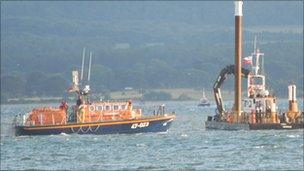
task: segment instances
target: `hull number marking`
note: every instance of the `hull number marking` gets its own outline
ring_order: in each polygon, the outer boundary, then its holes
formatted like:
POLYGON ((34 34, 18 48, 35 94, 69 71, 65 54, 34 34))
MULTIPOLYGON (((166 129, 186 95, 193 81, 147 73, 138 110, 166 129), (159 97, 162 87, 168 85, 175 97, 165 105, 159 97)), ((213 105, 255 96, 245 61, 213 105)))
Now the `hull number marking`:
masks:
POLYGON ((131 129, 141 128, 148 127, 149 126, 149 122, 143 122, 139 123, 135 123, 131 125, 131 129))

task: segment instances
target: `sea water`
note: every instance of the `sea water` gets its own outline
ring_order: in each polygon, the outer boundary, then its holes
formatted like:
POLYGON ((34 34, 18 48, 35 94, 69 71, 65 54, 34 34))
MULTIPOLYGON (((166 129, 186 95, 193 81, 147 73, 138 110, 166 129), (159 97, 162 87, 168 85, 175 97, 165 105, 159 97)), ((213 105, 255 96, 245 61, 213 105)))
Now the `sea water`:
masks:
MULTIPOLYGON (((162 133, 123 134, 103 135, 87 135, 67 134, 40 136, 25 136, 15 137, 12 128, 12 121, 15 114, 30 111, 33 107, 40 106, 55 106, 58 104, 35 104, 13 105, 1 105, 1 170, 33 169, 42 170, 120 170, 124 169, 131 170, 221 170, 229 170, 234 169, 241 170, 256 169, 260 170, 264 169, 269 170, 303 170, 303 130, 272 130, 250 131, 210 131, 204 129, 204 122, 208 115, 213 115, 216 107, 213 103, 210 107, 198 107, 196 102, 146 102, 144 103, 135 103, 136 106, 142 106, 144 114, 152 114, 155 108, 157 111, 157 106, 165 103, 167 112, 175 112, 177 117, 168 132, 162 133)), ((283 108, 287 108, 287 104, 282 104, 283 108)))

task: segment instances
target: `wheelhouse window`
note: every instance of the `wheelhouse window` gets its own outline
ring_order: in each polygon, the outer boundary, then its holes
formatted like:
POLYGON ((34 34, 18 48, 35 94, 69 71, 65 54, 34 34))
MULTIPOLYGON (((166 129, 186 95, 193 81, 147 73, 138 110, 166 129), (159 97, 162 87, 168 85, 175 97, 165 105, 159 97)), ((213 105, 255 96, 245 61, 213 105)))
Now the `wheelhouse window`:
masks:
POLYGON ((90 105, 89 110, 92 112, 96 111, 95 110, 95 106, 94 105, 90 105))
POLYGON ((105 106, 105 110, 111 110, 111 106, 105 106))
POLYGON ((260 77, 255 77, 254 79, 254 83, 257 85, 263 85, 263 79, 260 77))
POLYGON ((96 110, 100 111, 103 110, 103 106, 96 106, 96 110))
POLYGON ((123 110, 127 109, 126 108, 126 105, 122 105, 121 108, 123 110))
POLYGON ((114 110, 118 110, 119 108, 119 106, 115 105, 114 108, 114 110))

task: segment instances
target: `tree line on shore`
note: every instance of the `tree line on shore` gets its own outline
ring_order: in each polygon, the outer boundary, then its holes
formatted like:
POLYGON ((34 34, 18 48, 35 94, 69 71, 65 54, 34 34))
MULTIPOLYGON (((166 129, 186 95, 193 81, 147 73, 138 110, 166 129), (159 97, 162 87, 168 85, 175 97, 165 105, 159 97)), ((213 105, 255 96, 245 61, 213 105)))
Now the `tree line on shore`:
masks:
MULTIPOLYGON (((56 3, 46 2, 4 2, 2 7, 1 14, 1 101, 4 102, 11 98, 51 96, 63 96, 71 84, 71 70, 80 70, 81 62, 82 48, 87 46, 87 50, 93 52, 93 59, 90 85, 94 93, 122 90, 126 87, 137 89, 177 88, 207 88, 211 89, 221 69, 230 64, 234 64, 234 31, 233 2, 160 2, 132 2, 122 2, 124 5, 113 2, 91 2, 97 5, 86 5, 81 2, 56 3)), ((269 88, 275 91, 277 95, 287 97, 287 85, 294 82, 298 87, 299 93, 303 95, 303 34, 303 16, 297 2, 264 2, 261 9, 262 2, 249 2, 244 26, 244 48, 243 55, 248 56, 252 51, 252 43, 254 36, 258 36, 259 47, 265 54, 265 68, 269 88), (266 31, 260 30, 265 25, 266 31), (285 29, 282 25, 293 29, 285 29), (279 15, 283 11, 285 15, 279 15)), ((231 91, 234 82, 227 80, 223 88, 231 91)))

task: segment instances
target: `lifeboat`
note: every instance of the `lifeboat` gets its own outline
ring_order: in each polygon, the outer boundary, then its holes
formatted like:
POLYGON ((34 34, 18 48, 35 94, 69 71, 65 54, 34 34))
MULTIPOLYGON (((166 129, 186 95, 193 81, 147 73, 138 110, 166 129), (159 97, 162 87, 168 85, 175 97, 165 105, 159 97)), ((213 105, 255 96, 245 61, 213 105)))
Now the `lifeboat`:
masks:
MULTIPOLYGON (((149 116, 142 115, 142 110, 139 108, 134 108, 131 100, 127 101, 103 101, 91 102, 89 97, 90 93, 90 86, 86 84, 83 88, 78 82, 78 71, 73 71, 72 74, 73 86, 67 90, 69 92, 77 94, 76 103, 70 107, 67 102, 63 101, 57 108, 49 107, 45 107, 35 108, 27 114, 18 114, 14 120, 14 126, 16 135, 38 135, 61 134, 61 133, 70 134, 74 133, 81 134, 105 134, 128 133, 161 132, 166 132, 169 128, 175 118, 175 114, 165 114, 165 105, 161 105, 156 112, 149 116)), ((90 67, 89 68, 87 83, 90 79, 90 67)), ((82 63, 81 81, 83 77, 83 65, 82 63)), ((90 53, 89 66, 91 66, 91 57, 92 53, 90 53)), ((84 64, 84 56, 82 61, 84 64)))
POLYGON ((17 115, 15 121, 15 131, 17 136, 22 135, 41 135, 58 134, 62 133, 69 134, 73 133, 82 134, 102 134, 125 133, 161 132, 166 132, 170 126, 175 117, 173 114, 164 114, 164 106, 160 106, 158 112, 150 116, 142 116, 142 111, 140 108, 134 109, 131 101, 126 101, 124 102, 96 102, 85 104, 75 105, 70 108, 68 107, 66 102, 62 103, 59 108, 54 108, 46 107, 33 109, 30 113, 23 115, 17 115))

